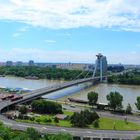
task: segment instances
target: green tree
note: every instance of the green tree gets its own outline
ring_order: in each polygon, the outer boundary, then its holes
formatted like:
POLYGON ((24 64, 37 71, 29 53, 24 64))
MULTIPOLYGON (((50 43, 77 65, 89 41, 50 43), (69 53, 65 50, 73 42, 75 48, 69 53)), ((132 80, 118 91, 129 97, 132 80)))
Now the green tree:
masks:
POLYGON ((122 107, 123 96, 118 92, 114 91, 116 92, 109 92, 111 93, 106 96, 106 97, 109 102, 109 104, 108 102, 109 106, 115 110, 116 109, 121 109, 122 107))
POLYGON ((21 133, 23 132, 19 133, 15 136, 11 139, 13 140, 30 140, 27 134, 25 133, 21 133))
POLYGON ((26 133, 30 139, 31 140, 39 140, 40 138, 40 133, 33 128, 27 128, 26 133))
POLYGON ((47 134, 44 136, 45 140, 73 140, 72 136, 70 134, 64 133, 61 133, 57 134, 47 134))
POLYGON ((81 111, 80 113, 76 112, 75 111, 73 115, 72 115, 70 120, 72 125, 78 127, 85 127, 90 124, 92 124, 95 120, 99 119, 99 117, 97 113, 95 112, 91 112, 87 110, 83 110, 85 111, 81 111))
POLYGON ((43 99, 39 100, 34 100, 31 105, 33 110, 34 111, 38 113, 45 113, 52 114, 63 113, 62 110, 62 105, 58 103, 50 101, 42 100, 43 99))
POLYGON ((59 119, 56 117, 55 116, 54 121, 55 123, 59 123, 59 119))
POLYGON ((89 104, 92 105, 96 104, 98 99, 98 93, 94 92, 89 92, 88 95, 89 104))
POLYGON ((131 114, 132 112, 132 108, 130 104, 128 104, 126 110, 126 114, 131 114))
POLYGON ((19 108, 19 112, 22 114, 26 114, 28 110, 28 108, 24 105, 19 108))
POLYGON ((137 97, 137 102, 135 104, 138 110, 140 110, 140 96, 137 97))

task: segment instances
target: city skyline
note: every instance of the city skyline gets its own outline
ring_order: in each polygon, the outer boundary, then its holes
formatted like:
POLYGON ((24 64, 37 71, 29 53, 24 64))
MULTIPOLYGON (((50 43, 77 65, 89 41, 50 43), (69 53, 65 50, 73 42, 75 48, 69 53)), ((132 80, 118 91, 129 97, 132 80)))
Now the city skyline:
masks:
POLYGON ((140 2, 136 0, 77 0, 76 2, 73 0, 68 0, 66 1, 62 0, 56 1, 58 0, 39 0, 1 0, 0 5, 0 32, 1 30, 0 39, 0 61, 7 61, 7 60, 27 62, 29 60, 33 60, 36 62, 65 63, 71 62, 74 63, 93 63, 96 58, 96 54, 101 53, 107 57, 108 63, 112 64, 116 64, 120 63, 125 64, 140 64, 140 6, 140 2))

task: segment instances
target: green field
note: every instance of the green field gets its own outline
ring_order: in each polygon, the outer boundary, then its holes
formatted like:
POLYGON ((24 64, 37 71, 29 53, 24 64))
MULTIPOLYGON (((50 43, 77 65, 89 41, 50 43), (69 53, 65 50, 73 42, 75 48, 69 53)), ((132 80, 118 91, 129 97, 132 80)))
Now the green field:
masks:
MULTIPOLYGON (((108 130, 140 130, 140 125, 134 124, 136 123, 129 122, 127 123, 123 120, 118 120, 107 118, 100 118, 99 121, 99 127, 97 128, 95 128, 93 124, 86 127, 89 128, 93 129, 108 130)), ((65 120, 59 120, 59 121, 57 124, 54 120, 54 116, 52 115, 41 115, 43 116, 35 117, 35 120, 34 121, 28 120, 21 120, 17 119, 17 121, 22 122, 35 123, 42 124, 53 125, 57 126, 72 127, 71 123, 69 122, 71 121, 65 120), (49 120, 50 118, 51 122, 47 122, 46 120, 49 120)), ((72 115, 72 112, 66 111, 64 111, 64 114, 71 115, 72 115)))
MULTIPOLYGON (((118 120, 107 118, 100 118, 99 121, 99 128, 96 129, 111 130, 140 130, 140 125, 134 124, 136 123, 129 122, 127 123, 123 120, 118 120), (115 127, 114 129, 114 125, 115 123, 115 127)), ((93 125, 90 125, 90 128, 94 128, 93 125)))

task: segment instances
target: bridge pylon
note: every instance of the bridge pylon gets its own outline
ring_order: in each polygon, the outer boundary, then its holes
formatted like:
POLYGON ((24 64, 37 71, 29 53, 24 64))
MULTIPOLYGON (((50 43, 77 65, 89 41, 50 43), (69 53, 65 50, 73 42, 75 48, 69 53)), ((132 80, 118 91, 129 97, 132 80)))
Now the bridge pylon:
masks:
POLYGON ((97 58, 98 59, 96 59, 93 73, 93 77, 97 76, 98 74, 100 77, 100 82, 103 82, 103 77, 107 75, 107 61, 106 56, 103 56, 100 52, 97 56, 96 54, 97 58))

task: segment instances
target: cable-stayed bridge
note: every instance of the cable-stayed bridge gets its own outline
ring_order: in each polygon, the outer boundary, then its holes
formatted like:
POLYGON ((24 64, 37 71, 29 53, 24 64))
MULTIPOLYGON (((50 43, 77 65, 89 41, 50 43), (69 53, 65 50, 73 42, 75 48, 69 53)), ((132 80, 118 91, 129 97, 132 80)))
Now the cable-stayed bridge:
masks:
POLYGON ((97 58, 95 65, 95 68, 94 68, 92 77, 88 77, 89 71, 87 71, 87 73, 83 79, 78 79, 79 77, 83 72, 77 76, 74 80, 67 82, 63 82, 65 83, 58 84, 48 87, 35 90, 31 92, 27 93, 24 96, 23 94, 23 98, 18 100, 14 101, 11 102, 11 101, 7 103, 8 102, 2 102, 4 103, 0 106, 0 110, 3 110, 1 109, 8 107, 6 106, 14 105, 18 103, 21 103, 33 100, 34 99, 36 99, 42 96, 53 92, 56 91, 66 88, 76 85, 88 82, 102 82, 105 78, 106 80, 106 75, 104 74, 108 73, 105 71, 107 71, 106 67, 107 67, 106 57, 102 56, 104 55, 99 54, 98 53, 97 58), (98 71, 99 71, 100 75, 95 77, 95 76, 98 71))

